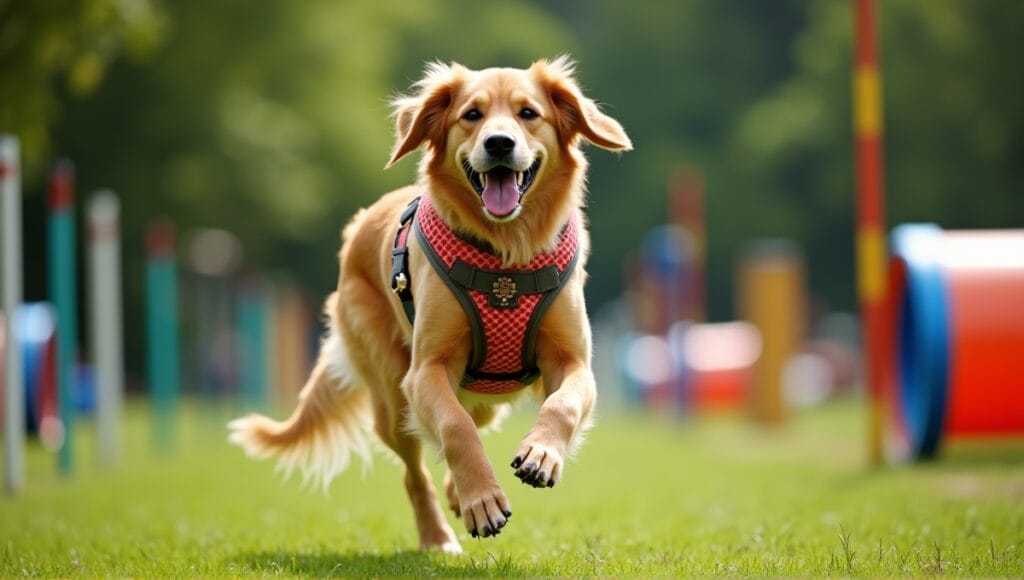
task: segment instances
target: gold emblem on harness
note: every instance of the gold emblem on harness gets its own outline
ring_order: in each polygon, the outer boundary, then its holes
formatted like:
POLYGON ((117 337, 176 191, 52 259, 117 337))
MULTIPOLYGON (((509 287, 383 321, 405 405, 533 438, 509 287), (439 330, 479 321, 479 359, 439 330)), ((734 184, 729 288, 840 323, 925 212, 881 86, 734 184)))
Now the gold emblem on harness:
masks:
POLYGON ((517 295, 517 285, 510 277, 502 276, 496 279, 492 285, 492 293, 494 297, 501 301, 501 306, 507 306, 512 299, 517 295))

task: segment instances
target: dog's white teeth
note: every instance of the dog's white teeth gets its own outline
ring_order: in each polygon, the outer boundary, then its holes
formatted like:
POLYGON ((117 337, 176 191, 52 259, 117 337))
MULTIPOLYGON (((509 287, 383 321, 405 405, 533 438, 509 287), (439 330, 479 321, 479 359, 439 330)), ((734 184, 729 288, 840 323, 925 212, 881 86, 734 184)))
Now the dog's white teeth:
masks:
POLYGON ((524 172, 515 172, 516 182, 519 187, 522 187, 524 180, 524 172))
POLYGON ((480 181, 483 188, 486 189, 487 185, 487 174, 485 173, 481 173, 480 176, 480 181))

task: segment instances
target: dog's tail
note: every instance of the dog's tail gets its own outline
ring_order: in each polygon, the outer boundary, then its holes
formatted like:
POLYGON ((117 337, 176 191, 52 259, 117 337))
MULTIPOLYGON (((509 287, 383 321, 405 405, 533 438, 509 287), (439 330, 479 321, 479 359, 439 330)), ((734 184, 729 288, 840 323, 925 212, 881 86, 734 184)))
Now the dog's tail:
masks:
MULTIPOLYGON (((373 418, 369 392, 357 379, 336 326, 332 324, 329 336, 322 344, 318 360, 306 384, 300 393, 298 406, 287 420, 279 422, 255 413, 232 421, 228 424, 230 442, 242 447, 249 456, 260 458, 278 455, 278 468, 289 475, 297 469, 301 471, 304 484, 318 483, 324 490, 333 478, 346 469, 354 452, 368 463, 370 459, 370 443, 373 418)), ((333 294, 328 301, 328 311, 334 300, 333 294)))

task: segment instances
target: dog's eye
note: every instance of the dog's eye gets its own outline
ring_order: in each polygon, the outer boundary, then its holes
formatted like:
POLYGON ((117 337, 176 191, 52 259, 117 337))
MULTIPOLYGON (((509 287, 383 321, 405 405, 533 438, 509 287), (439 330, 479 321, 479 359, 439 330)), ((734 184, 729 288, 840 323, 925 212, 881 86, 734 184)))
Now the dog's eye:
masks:
POLYGON ((474 108, 468 111, 463 115, 462 119, 469 121, 476 121, 482 119, 483 115, 478 109, 474 108))
POLYGON ((525 120, 532 120, 538 118, 539 114, 534 110, 528 107, 523 107, 519 113, 519 117, 525 120))

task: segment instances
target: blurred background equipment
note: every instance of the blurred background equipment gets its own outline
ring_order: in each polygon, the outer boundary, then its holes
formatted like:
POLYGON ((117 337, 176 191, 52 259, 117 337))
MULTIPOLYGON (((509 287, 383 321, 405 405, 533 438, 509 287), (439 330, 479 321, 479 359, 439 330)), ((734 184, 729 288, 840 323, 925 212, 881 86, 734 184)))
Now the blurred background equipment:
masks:
POLYGON ((934 455, 945 438, 967 437, 1020 436, 1024 433, 1024 230, 945 230, 930 224, 904 224, 893 229, 890 268, 891 299, 888 323, 893 327, 896 343, 889 363, 895 372, 887 399, 892 408, 891 451, 896 458, 927 458, 934 455))
POLYGON ((691 383, 693 408, 698 412, 734 411, 745 407, 755 382, 756 365, 762 356, 763 343, 762 336, 755 325, 742 321, 718 323, 699 323, 677 326, 682 332, 681 348, 683 361, 691 383))
POLYGON ((750 322, 760 332, 763 349, 755 367, 755 380, 750 396, 750 411, 756 421, 768 424, 779 424, 785 420, 785 402, 783 390, 783 373, 788 362, 798 351, 806 338, 808 304, 803 257, 791 242, 783 240, 759 240, 751 243, 741 260, 738 285, 739 313, 741 318, 750 322))
POLYGON ((22 358, 13 327, 22 298, 56 307, 63 470, 71 467, 76 414, 98 429, 102 458, 116 458, 119 396, 150 395, 156 439, 172 446, 177 403, 191 397, 205 410, 290 404, 302 386, 320 335, 319 303, 336 285, 339 231, 358 208, 415 178, 414 161, 382 171, 394 135, 386 97, 407 88, 429 60, 458 61, 472 68, 527 65, 535 59, 569 52, 579 61, 578 78, 623 124, 639 146, 636 156, 589 155, 588 218, 592 242, 586 299, 594 320, 595 362, 603 408, 634 407, 683 418, 751 410, 768 422, 841 396, 868 396, 872 438, 868 454, 879 460, 886 384, 896 380, 895 353, 892 324, 876 324, 887 297, 885 224, 928 221, 956 230, 1020 228, 1024 175, 1024 81, 1014 72, 1024 4, 1015 0, 872 2, 868 0, 766 3, 701 0, 636 7, 614 0, 551 2, 508 0, 485 20, 472 0, 401 1, 276 3, 252 12, 242 1, 8 2, 0 19, 0 130, 17 136, 0 139, 2 298, 7 325, 4 372, 5 483, 11 490, 22 486, 25 407, 22 358), (792 256, 786 284, 759 277, 744 248, 766 238, 785 240, 792 256), (72 181, 83 191, 118 191, 119 233, 85 223, 92 211, 73 205, 72 181), (155 216, 164 216, 181 241, 144 244, 155 216), (56 156, 76 161, 77 174, 64 164, 47 173, 56 156), (113 236, 87 248, 101 230, 113 236), (882 168, 882 129, 889 136, 882 168), (877 321, 859 327, 858 315, 877 321))
POLYGON ((18 140, 12 135, 0 134, 0 227, 0 306, 0 313, 3 317, 3 377, 2 381, 4 409, 4 486, 9 493, 15 493, 23 487, 25 475, 24 456, 24 374, 19 346, 15 338, 16 330, 15 315, 22 301, 22 226, 20 158, 18 140))
POLYGON ((168 218, 158 218, 150 224, 146 239, 147 256, 146 271, 146 310, 148 381, 154 414, 154 442, 157 447, 166 449, 172 447, 175 434, 181 387, 180 375, 179 332, 180 325, 178 295, 178 277, 175 226, 168 218))
POLYGON ((107 189, 93 193, 87 204, 89 304, 91 359, 95 374, 97 408, 96 417, 98 436, 99 459, 102 464, 110 466, 117 462, 120 445, 120 425, 123 406, 124 380, 124 355, 122 299, 120 220, 120 203, 117 195, 107 189))
POLYGON ((26 404, 25 423, 29 432, 37 434, 46 450, 57 451, 64 445, 66 433, 59 406, 60 396, 58 386, 57 347, 57 312, 50 303, 26 303, 17 310, 14 344, 20 345, 25 379, 24 395, 26 404))
POLYGON ((72 394, 78 357, 78 293, 77 242, 75 208, 75 168, 69 159, 58 159, 50 173, 48 187, 49 214, 48 227, 48 267, 49 297, 56 310, 56 379, 61 422, 63 426, 64 440, 58 451, 58 466, 63 475, 70 475, 74 466, 73 452, 74 414, 72 394))
POLYGON ((856 177, 856 274, 858 299, 863 331, 863 343, 866 386, 869 394, 869 461, 877 466, 882 460, 882 434, 883 426, 882 391, 887 371, 884 367, 886 353, 890 347, 892 338, 885 321, 886 280, 885 275, 885 233, 886 228, 884 162, 884 117, 877 20, 874 0, 854 0, 853 113, 856 177))

